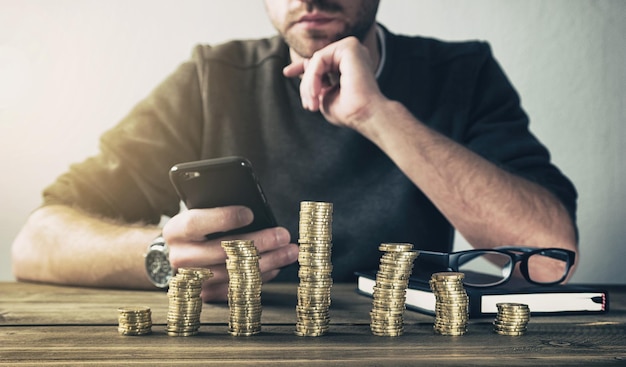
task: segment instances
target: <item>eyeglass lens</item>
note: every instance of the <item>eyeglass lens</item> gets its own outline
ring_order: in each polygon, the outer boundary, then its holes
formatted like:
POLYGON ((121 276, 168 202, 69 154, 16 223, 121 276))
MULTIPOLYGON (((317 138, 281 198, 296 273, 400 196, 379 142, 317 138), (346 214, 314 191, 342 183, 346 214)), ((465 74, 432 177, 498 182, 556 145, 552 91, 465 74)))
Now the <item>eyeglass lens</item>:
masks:
POLYGON ((495 252, 470 252, 459 257, 458 262, 458 271, 465 273, 464 284, 472 286, 488 286, 501 283, 509 277, 513 269, 513 265, 512 258, 506 254, 495 252))
POLYGON ((528 257, 528 275, 531 281, 539 283, 552 283, 560 281, 566 275, 569 266, 567 256, 563 251, 555 250, 547 250, 535 253, 528 257))

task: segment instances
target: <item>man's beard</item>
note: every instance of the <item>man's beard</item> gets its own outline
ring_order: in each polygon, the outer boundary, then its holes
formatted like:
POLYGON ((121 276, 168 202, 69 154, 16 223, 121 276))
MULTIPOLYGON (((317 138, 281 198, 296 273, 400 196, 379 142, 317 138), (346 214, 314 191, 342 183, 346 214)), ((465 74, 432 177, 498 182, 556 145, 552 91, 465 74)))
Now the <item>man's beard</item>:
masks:
MULTIPOLYGON (((309 30, 307 33, 308 38, 303 40, 299 37, 291 34, 288 29, 283 36, 287 44, 299 55, 305 58, 310 58, 313 53, 329 44, 349 36, 354 36, 362 42, 369 31, 375 22, 379 1, 377 0, 365 1, 359 10, 357 16, 349 21, 355 21, 355 23, 347 23, 343 31, 330 35, 323 31, 317 30, 309 30), (312 49, 310 45, 314 40, 316 44, 312 49)), ((315 9, 329 13, 344 11, 341 5, 323 0, 319 1, 313 1, 306 5, 309 12, 315 9)), ((289 19, 295 21, 300 13, 293 12, 289 19)))

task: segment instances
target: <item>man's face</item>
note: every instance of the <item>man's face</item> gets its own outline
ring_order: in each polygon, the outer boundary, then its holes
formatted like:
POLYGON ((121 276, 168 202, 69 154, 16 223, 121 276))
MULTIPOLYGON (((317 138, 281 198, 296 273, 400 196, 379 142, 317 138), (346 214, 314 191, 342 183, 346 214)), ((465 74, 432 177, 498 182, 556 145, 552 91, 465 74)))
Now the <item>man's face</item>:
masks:
POLYGON ((311 57, 313 53, 331 43, 348 36, 354 36, 363 41, 363 39, 374 23, 380 0, 265 0, 266 10, 275 28, 281 33, 292 50, 301 56, 307 58, 311 57))

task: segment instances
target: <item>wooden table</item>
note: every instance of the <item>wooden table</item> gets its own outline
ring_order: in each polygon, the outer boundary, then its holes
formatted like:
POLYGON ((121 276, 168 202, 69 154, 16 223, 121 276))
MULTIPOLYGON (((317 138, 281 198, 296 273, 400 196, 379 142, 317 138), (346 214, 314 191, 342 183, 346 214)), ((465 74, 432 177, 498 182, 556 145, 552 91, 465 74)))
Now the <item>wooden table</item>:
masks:
POLYGON ((471 320, 467 335, 454 337, 435 335, 432 328, 434 317, 410 311, 405 312, 405 334, 398 337, 380 337, 371 335, 369 327, 370 299, 355 293, 353 284, 335 284, 332 289, 331 328, 327 335, 320 337, 301 337, 294 335, 295 326, 296 284, 267 284, 263 286, 263 333, 249 337, 234 337, 227 333, 229 310, 226 304, 204 304, 200 334, 192 337, 169 337, 165 331, 168 300, 165 292, 131 291, 77 288, 12 282, 0 283, 0 364, 19 365, 261 365, 322 365, 326 366, 345 365, 467 365, 471 366, 562 365, 626 365, 626 286, 609 287, 611 312, 598 315, 532 317, 526 335, 514 337, 492 333, 491 319, 471 320), (145 336, 120 336, 117 330, 117 307, 129 305, 146 305, 152 308, 153 334, 145 336))

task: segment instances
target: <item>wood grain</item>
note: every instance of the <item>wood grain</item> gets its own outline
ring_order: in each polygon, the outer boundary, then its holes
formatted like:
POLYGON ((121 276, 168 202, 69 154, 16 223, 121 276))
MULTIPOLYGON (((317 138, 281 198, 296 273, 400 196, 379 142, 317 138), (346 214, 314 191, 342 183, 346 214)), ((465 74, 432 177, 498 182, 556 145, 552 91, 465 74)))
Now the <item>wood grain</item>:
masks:
POLYGON ((22 283, 0 283, 0 365, 236 365, 240 366, 287 365, 359 365, 444 365, 496 366, 546 365, 555 366, 626 365, 626 286, 611 292, 611 313, 600 315, 532 318, 526 335, 515 337, 501 336, 492 332, 491 319, 472 320, 467 335, 456 337, 436 336, 432 330, 433 317, 413 312, 405 313, 405 334, 399 337, 379 337, 371 335, 369 328, 370 299, 355 294, 353 284, 334 285, 330 332, 322 337, 299 337, 294 335, 295 323, 296 286, 292 284, 269 284, 264 286, 263 330, 261 334, 250 337, 232 337, 227 332, 228 309, 226 305, 207 305, 203 308, 200 334, 193 337, 168 337, 165 331, 165 319, 168 301, 165 293, 76 288, 22 283), (153 310, 153 331, 152 335, 138 337, 120 336, 117 332, 117 307, 128 304, 149 305, 153 310))

